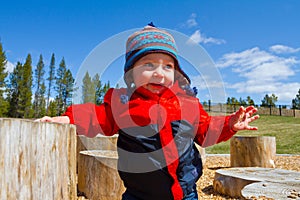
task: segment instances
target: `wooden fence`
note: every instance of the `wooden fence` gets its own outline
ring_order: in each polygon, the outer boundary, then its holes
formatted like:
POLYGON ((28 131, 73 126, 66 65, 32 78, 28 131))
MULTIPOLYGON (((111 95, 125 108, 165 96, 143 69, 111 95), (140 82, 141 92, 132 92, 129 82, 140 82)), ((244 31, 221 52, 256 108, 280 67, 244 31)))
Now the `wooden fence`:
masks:
MULTIPOLYGON (((281 106, 281 105, 277 107, 259 107, 255 106, 258 108, 258 114, 268 115, 283 116, 288 116, 300 118, 300 110, 294 109, 290 109, 286 107, 288 106, 281 106)), ((239 108, 241 106, 237 105, 233 105, 221 104, 222 103, 219 104, 203 105, 204 109, 209 112, 212 113, 231 113, 236 112, 239 108)))

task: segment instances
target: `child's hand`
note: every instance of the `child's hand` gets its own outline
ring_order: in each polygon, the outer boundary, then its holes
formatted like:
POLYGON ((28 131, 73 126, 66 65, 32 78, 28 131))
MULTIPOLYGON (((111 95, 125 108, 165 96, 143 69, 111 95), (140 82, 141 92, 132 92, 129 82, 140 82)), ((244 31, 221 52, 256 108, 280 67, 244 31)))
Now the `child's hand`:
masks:
POLYGON ((242 105, 239 110, 235 113, 231 115, 230 122, 231 130, 235 131, 244 130, 255 130, 259 129, 257 127, 249 126, 249 123, 259 118, 259 115, 256 115, 252 116, 252 115, 257 112, 257 109, 252 106, 246 107, 245 109, 242 105))
POLYGON ((65 116, 61 116, 53 117, 45 116, 39 119, 36 119, 35 122, 53 122, 60 123, 69 124, 70 122, 70 121, 69 117, 65 116))

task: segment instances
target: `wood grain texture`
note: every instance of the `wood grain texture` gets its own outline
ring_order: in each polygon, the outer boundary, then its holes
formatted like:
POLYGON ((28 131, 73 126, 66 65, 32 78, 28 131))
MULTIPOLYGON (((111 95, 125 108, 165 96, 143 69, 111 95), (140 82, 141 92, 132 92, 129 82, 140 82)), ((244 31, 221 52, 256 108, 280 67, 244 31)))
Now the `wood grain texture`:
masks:
POLYGON ((90 150, 88 151, 81 151, 78 164, 78 190, 84 193, 87 198, 93 200, 109 200, 120 199, 125 190, 123 183, 119 176, 117 169, 117 159, 118 161, 117 151, 103 150, 90 150))
POLYGON ((19 199, 43 199, 47 200, 60 199, 77 199, 76 178, 76 131, 75 126, 50 123, 44 123, 34 122, 30 120, 0 118, 0 189, 0 199, 14 200, 19 199))
POLYGON ((263 182, 253 183, 248 185, 243 188, 241 192, 243 197, 247 198, 245 199, 250 199, 264 197, 276 199, 300 199, 300 181, 296 182, 277 183, 269 182, 263 182))
POLYGON ((275 164, 274 160, 276 155, 276 142, 275 137, 261 136, 233 136, 230 141, 230 159, 231 167, 258 167, 275 168, 275 164))
POLYGON ((221 169, 216 171, 214 180, 213 184, 214 190, 221 194, 227 195, 233 197, 255 197, 264 196, 270 198, 271 188, 278 187, 276 189, 278 193, 274 193, 275 199, 281 199, 278 194, 282 192, 279 192, 288 188, 292 190, 298 188, 298 192, 300 188, 300 172, 293 171, 289 170, 269 168, 249 167, 241 167, 239 168, 235 168, 221 169), (270 188, 270 190, 262 190, 262 187, 266 187, 270 188), (241 191, 245 189, 244 193, 241 191), (252 186, 250 185, 255 184, 252 186))

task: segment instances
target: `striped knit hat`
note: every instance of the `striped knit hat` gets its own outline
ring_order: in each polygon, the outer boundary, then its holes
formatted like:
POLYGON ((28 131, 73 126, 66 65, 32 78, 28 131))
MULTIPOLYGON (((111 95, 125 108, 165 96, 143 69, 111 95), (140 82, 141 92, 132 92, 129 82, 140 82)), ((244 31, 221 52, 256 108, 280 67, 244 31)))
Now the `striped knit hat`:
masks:
POLYGON ((141 30, 134 33, 128 38, 126 45, 126 60, 124 68, 125 73, 129 71, 133 66, 136 61, 147 54, 152 53, 165 53, 169 55, 174 58, 175 64, 175 68, 181 75, 180 82, 186 84, 190 84, 190 80, 186 73, 180 68, 178 61, 178 57, 177 48, 173 36, 169 33, 163 30, 156 28, 151 22, 141 30))

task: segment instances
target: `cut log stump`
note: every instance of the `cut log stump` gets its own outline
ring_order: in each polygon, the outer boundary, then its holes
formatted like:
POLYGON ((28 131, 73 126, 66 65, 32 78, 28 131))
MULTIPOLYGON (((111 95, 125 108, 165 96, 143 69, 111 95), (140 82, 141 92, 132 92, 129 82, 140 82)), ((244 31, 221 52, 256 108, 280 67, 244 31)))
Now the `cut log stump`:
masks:
POLYGON ((201 146, 195 143, 195 145, 197 148, 199 152, 201 157, 203 167, 206 163, 206 153, 205 148, 201 147, 201 146))
POLYGON ((230 161, 231 167, 256 167, 275 168, 275 162, 274 162, 276 155, 276 142, 275 137, 261 136, 233 136, 230 142, 230 161))
POLYGON ((281 183, 263 182, 259 182, 257 183, 253 183, 248 185, 243 188, 241 192, 243 197, 247 199, 256 199, 261 197, 265 197, 275 199, 273 200, 282 199, 300 199, 300 184, 292 183, 286 182, 288 183, 281 183))
POLYGON ((287 188, 290 188, 291 192, 294 190, 299 193, 300 187, 300 172, 288 170, 268 168, 248 167, 244 167, 240 168, 236 168, 222 169, 216 171, 214 180, 213 185, 214 190, 221 194, 227 195, 233 197, 244 197, 246 198, 263 196, 271 198, 276 195, 276 199, 280 199, 275 192, 272 197, 268 192, 268 190, 262 190, 262 187, 266 187, 273 188, 277 185, 277 193, 283 193, 280 191, 286 191, 287 188), (255 184, 252 186, 250 185, 255 184))
POLYGON ((116 145, 118 137, 118 135, 117 134, 113 136, 104 136, 99 134, 96 137, 90 138, 82 135, 78 135, 77 138, 77 150, 78 152, 86 150, 111 150, 116 151, 117 149, 117 145, 116 145))
POLYGON ((117 149, 117 142, 118 136, 117 134, 112 136, 104 136, 99 134, 95 137, 91 138, 81 135, 78 135, 77 138, 77 162, 77 164, 80 159, 78 158, 82 155, 80 153, 81 151, 92 150, 111 150, 116 151, 117 149))
POLYGON ((43 123, 34 122, 30 120, 18 119, 10 119, 0 118, 0 199, 10 200, 37 199, 77 199, 76 178, 76 130, 74 125, 65 124, 43 123))
MULTIPOLYGON (((80 152, 80 151, 91 150, 111 150, 115 151, 117 150, 117 146, 118 134, 116 134, 112 136, 104 136, 100 134, 93 138, 90 138, 82 135, 78 135, 77 138, 77 160, 79 160, 80 152)), ((197 144, 195 144, 201 156, 203 166, 204 164, 205 166, 206 159, 206 155, 205 148, 203 148, 197 144)))
POLYGON ((125 190, 123 183, 119 176, 117 169, 117 161, 118 157, 117 155, 117 151, 101 150, 92 150, 88 151, 81 151, 78 164, 78 190, 84 193, 87 198, 93 200, 109 200, 120 199, 125 190))

